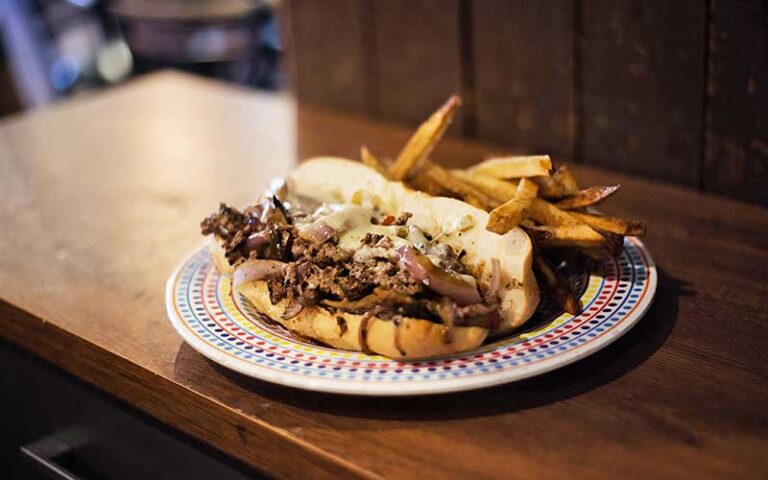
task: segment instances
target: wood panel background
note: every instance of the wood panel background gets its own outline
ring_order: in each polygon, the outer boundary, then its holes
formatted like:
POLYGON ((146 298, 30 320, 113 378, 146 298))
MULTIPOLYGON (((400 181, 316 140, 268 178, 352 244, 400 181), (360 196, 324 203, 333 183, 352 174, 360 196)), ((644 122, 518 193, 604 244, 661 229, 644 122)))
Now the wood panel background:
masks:
MULTIPOLYGON (((370 20, 372 24, 372 78, 375 83, 373 94, 373 113, 396 120, 416 124, 424 118, 425 113, 433 110, 452 94, 462 93, 460 51, 458 0, 373 0, 370 4, 370 20)), ((454 132, 461 129, 462 115, 454 121, 454 132)))
POLYGON ((295 90, 299 98, 330 106, 361 111, 366 110, 368 103, 366 71, 364 67, 366 55, 363 44, 364 4, 361 0, 325 0, 321 2, 313 1, 291 1, 287 9, 289 45, 292 50, 291 61, 295 90))
POLYGON ((569 158, 574 156, 574 101, 574 0, 553 0, 545 2, 518 0, 486 0, 473 2, 474 61, 475 109, 478 137, 525 151, 544 151, 569 158))
POLYGON ((712 0, 711 8, 708 67, 705 158, 704 165, 704 189, 768 205, 768 75, 768 2, 733 2, 712 0))
POLYGON ((762 204, 768 205, 768 30, 768 2, 757 0, 730 2, 719 0, 561 0, 334 0, 330 1, 288 0, 286 6, 294 91, 300 100, 361 112, 414 126, 454 91, 463 95, 464 108, 451 133, 492 142, 517 152, 550 153, 556 157, 644 176, 762 204))
POLYGON ((582 3, 582 30, 579 36, 581 56, 581 157, 585 162, 664 179, 688 186, 699 185, 703 115, 706 13, 705 0, 587 0, 582 3))

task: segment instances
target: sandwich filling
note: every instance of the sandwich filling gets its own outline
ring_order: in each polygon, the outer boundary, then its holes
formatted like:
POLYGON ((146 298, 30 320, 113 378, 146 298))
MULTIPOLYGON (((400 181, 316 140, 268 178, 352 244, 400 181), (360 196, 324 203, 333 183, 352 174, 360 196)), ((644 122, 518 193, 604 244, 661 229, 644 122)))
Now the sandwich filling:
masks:
MULTIPOLYGON (((229 263, 234 266, 233 283, 235 287, 247 281, 262 280, 268 283, 271 302, 289 301, 282 318, 292 318, 308 307, 319 306, 329 310, 371 315, 396 321, 404 317, 421 318, 448 326, 479 326, 494 329, 500 324, 498 291, 500 280, 499 263, 494 263, 489 287, 480 286, 472 273, 462 261, 463 251, 456 252, 437 237, 433 238, 411 223, 411 214, 405 211, 395 215, 382 213, 372 206, 320 203, 308 198, 285 192, 279 197, 274 195, 241 211, 221 203, 219 210, 200 222, 203 235, 214 235, 223 248, 229 263)), ((454 235, 472 226, 471 219, 456 219, 451 228, 454 235)))

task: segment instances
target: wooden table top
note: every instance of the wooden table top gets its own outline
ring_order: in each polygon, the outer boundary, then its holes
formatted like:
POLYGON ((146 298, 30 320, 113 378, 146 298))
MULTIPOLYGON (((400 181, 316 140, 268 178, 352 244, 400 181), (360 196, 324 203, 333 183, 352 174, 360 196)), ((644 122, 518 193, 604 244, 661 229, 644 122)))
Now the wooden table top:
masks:
MULTIPOLYGON (((768 282, 768 210, 644 180, 583 168, 575 169, 583 183, 621 182, 624 191, 606 207, 608 212, 638 217, 651 223, 646 242, 661 272, 657 297, 646 317, 629 333, 604 350, 576 364, 531 380, 476 392, 423 398, 354 398, 298 391, 253 380, 219 367, 183 344, 166 319, 163 283, 181 256, 200 243, 197 222, 221 200, 242 205, 273 176, 287 172, 297 157, 320 153, 354 155, 362 142, 381 155, 394 155, 408 134, 406 129, 306 107, 297 110, 289 98, 250 92, 173 73, 161 73, 102 93, 1 122, 0 130, 0 335, 159 419, 277 478, 768 478, 768 352, 766 335, 768 282)), ((437 157, 452 165, 479 159, 493 147, 448 140, 436 151, 437 157)))

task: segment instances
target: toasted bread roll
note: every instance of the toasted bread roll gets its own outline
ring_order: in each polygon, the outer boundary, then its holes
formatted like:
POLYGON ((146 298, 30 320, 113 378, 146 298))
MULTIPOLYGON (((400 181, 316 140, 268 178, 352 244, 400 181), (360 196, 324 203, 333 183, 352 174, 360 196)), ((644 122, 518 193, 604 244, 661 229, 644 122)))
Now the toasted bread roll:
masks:
POLYGON ((330 157, 321 157, 306 161, 288 177, 288 189, 327 203, 355 203, 374 206, 383 212, 396 215, 402 212, 411 212, 413 216, 410 222, 442 243, 450 245, 455 252, 465 251, 462 260, 479 284, 487 287, 491 282, 492 260, 499 259, 501 278, 499 291, 502 321, 499 330, 510 331, 521 325, 532 315, 538 304, 539 292, 532 270, 532 245, 529 238, 521 228, 514 228, 502 235, 490 232, 485 229, 489 216, 487 212, 459 200, 443 197, 432 197, 424 193, 411 190, 399 182, 390 181, 372 169, 358 162, 330 157))
MULTIPOLYGON (((372 169, 356 162, 332 158, 318 158, 306 162, 288 177, 288 190, 321 202, 365 205, 394 216, 407 211, 413 215, 409 222, 441 243, 449 245, 455 252, 464 252, 460 258, 478 284, 486 290, 490 288, 495 262, 499 281, 496 287, 501 304, 499 331, 509 331, 519 326, 529 318, 538 304, 539 291, 531 269, 532 245, 527 235, 520 228, 514 228, 502 235, 487 231, 488 213, 461 201, 449 198, 431 196, 410 190, 399 182, 391 182, 372 169)), ((237 289, 258 311, 292 331, 338 349, 372 352, 397 359, 416 359, 452 354, 477 348, 484 342, 489 329, 481 327, 449 327, 424 319, 410 318, 384 319, 371 315, 354 314, 340 311, 332 312, 321 306, 309 306, 290 319, 282 318, 288 304, 287 299, 272 304, 267 281, 255 280, 242 283, 237 289)), ((230 274, 235 269, 228 263, 220 243, 211 237, 210 250, 218 269, 230 274)))
POLYGON ((219 272, 230 274, 234 271, 234 267, 227 260, 225 252, 220 241, 211 235, 209 238, 209 242, 208 247, 215 264, 219 272))
POLYGON ((452 354, 475 348, 482 344, 487 334, 487 329, 479 327, 455 327, 447 332, 444 326, 427 320, 411 318, 404 318, 398 322, 362 315, 343 312, 332 313, 319 306, 308 307, 293 318, 285 320, 281 317, 287 306, 287 299, 272 305, 266 281, 254 281, 241 284, 237 291, 245 296, 257 310, 290 330, 333 347, 346 350, 367 351, 398 359, 413 359, 452 354))

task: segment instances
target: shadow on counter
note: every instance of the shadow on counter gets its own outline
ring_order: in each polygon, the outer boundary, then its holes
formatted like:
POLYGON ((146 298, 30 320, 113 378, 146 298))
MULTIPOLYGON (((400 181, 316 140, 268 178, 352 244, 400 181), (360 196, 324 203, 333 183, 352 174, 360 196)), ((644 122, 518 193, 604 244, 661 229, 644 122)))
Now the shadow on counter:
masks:
POLYGON ((187 363, 205 362, 215 371, 237 385, 274 401, 288 404, 298 408, 317 411, 340 416, 382 419, 427 421, 486 416, 529 409, 564 400, 592 390, 617 379, 642 364, 662 346, 673 330, 677 318, 679 297, 693 295, 688 285, 659 269, 659 287, 654 301, 647 314, 636 326, 615 342, 604 349, 573 364, 543 375, 526 380, 468 392, 412 397, 358 397, 306 391, 277 385, 251 378, 223 367, 203 357, 186 344, 182 344, 177 355, 177 371, 187 363))

